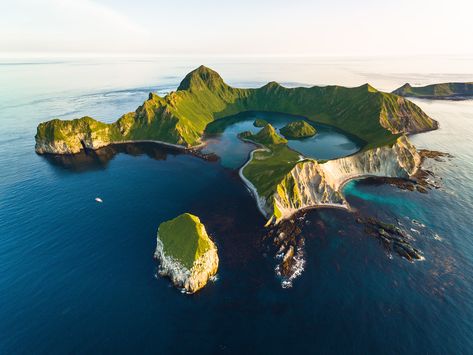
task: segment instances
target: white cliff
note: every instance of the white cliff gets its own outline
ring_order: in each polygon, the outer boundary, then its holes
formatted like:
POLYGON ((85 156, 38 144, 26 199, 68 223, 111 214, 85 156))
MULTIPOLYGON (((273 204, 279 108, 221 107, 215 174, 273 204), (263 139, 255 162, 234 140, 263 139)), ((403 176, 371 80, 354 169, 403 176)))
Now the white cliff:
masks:
POLYGON ((187 293, 193 293, 199 290, 205 286, 210 278, 216 274, 218 269, 219 259, 216 246, 209 237, 204 227, 199 218, 191 214, 185 213, 170 221, 164 222, 160 225, 157 236, 157 246, 154 256, 160 263, 158 271, 160 275, 169 277, 175 286, 183 290, 187 293))
POLYGON ((408 178, 414 176, 421 164, 421 157, 415 148, 408 140, 406 136, 400 136, 392 146, 380 147, 363 151, 348 157, 333 160, 323 163, 319 163, 313 160, 307 160, 297 163, 278 185, 272 198, 267 199, 264 209, 269 220, 276 222, 289 217, 298 210, 317 207, 338 207, 345 208, 349 207, 342 193, 342 187, 347 181, 362 177, 372 176, 402 178, 408 178))

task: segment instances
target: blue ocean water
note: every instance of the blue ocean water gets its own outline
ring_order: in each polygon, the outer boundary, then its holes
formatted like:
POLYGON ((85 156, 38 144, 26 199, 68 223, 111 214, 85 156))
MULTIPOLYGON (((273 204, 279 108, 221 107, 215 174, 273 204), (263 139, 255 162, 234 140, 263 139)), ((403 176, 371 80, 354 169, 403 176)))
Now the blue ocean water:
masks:
MULTIPOLYGON (((276 261, 262 238, 264 219, 233 168, 238 163, 210 162, 150 145, 128 146, 104 150, 95 156, 80 156, 69 159, 49 159, 34 154, 34 136, 37 123, 54 117, 71 118, 87 114, 110 122, 145 101, 149 91, 165 93, 176 88, 182 76, 205 59, 159 59, 122 59, 11 61, 0 66, 0 353, 81 353, 110 352, 174 353, 277 353, 300 352, 341 353, 470 353, 473 346, 473 239, 471 224, 473 201, 473 101, 451 102, 415 101, 441 125, 441 130, 411 137, 416 146, 450 152, 454 157, 442 163, 428 162, 443 186, 424 195, 364 180, 349 183, 344 190, 352 206, 361 212, 400 225, 412 235, 413 245, 423 251, 425 261, 410 263, 396 255, 389 255, 378 241, 367 236, 351 214, 338 210, 318 210, 308 213, 303 233, 306 240, 306 268, 290 289, 283 289, 274 271, 276 261), (192 297, 178 293, 166 279, 156 278, 156 264, 153 258, 156 229, 159 223, 187 210, 200 216, 218 247, 221 260, 217 280, 192 297), (102 205, 94 201, 95 196, 104 199, 102 205)), ((283 82, 324 84, 327 60, 282 58, 272 60, 208 59, 204 63, 218 70, 231 84, 256 86, 275 79, 283 82)), ((336 61, 331 64, 330 79, 345 85, 357 85, 368 81, 388 91, 413 78, 408 67, 404 74, 387 71, 384 61, 336 61)), ((421 83, 436 79, 471 80, 473 73, 455 73, 438 69, 437 74, 417 72, 414 79, 421 83)))

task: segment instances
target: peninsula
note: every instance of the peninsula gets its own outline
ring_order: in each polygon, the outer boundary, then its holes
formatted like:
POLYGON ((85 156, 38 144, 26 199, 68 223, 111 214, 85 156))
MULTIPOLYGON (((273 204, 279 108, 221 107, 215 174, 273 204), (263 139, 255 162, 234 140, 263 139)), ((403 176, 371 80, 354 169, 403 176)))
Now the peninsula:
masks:
POLYGON ((458 100, 467 99, 473 97, 473 82, 458 83, 443 83, 417 87, 414 87, 407 83, 392 92, 394 94, 406 97, 424 98, 431 99, 443 99, 458 100))

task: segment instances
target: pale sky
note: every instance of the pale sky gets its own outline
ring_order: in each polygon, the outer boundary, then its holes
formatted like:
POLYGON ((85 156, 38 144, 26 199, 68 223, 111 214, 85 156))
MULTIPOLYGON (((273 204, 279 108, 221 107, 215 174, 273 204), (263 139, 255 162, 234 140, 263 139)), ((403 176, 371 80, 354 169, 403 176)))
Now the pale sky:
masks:
POLYGON ((289 55, 340 55, 344 56, 377 55, 473 54, 472 0, 402 0, 390 1, 360 0, 356 1, 340 0, 233 0, 133 0, 0 0, 0 55, 19 54, 64 54, 68 55, 96 53, 106 55, 289 55))

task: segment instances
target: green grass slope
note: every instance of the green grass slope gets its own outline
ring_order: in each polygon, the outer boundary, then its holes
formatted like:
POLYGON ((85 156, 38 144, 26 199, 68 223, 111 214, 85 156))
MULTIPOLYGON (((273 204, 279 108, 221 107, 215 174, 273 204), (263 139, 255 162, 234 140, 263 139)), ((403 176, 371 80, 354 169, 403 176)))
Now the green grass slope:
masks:
POLYGON ((473 96, 473 81, 468 83, 445 83, 435 84, 419 87, 414 87, 407 83, 401 87, 393 91, 393 94, 409 97, 428 98, 446 98, 465 97, 469 97, 473 96))
POLYGON ((191 269, 195 260, 196 260, 211 248, 213 247, 213 243, 208 236, 203 225, 198 217, 188 213, 184 213, 169 221, 161 223, 158 229, 159 239, 162 241, 165 254, 172 257, 177 260, 188 269, 191 269))
POLYGON ((251 134, 251 132, 244 132, 240 134, 240 138, 246 139, 265 146, 270 146, 287 143, 287 140, 279 135, 271 124, 266 124, 259 132, 255 134, 251 134))
POLYGON ((254 122, 253 125, 256 127, 263 127, 267 125, 269 123, 266 120, 257 118, 254 122))
POLYGON ((304 88, 285 88, 274 82, 257 89, 239 89, 228 86, 216 72, 208 68, 201 66, 187 75, 176 90, 163 97, 153 94, 134 112, 127 113, 111 124, 104 124, 87 117, 70 121, 53 120, 40 124, 37 129, 36 142, 37 152, 45 152, 37 148, 41 146, 63 147, 63 151, 67 151, 76 152, 78 139, 74 135, 92 140, 91 146, 97 146, 92 142, 95 138, 94 131, 100 130, 99 138, 103 144, 131 140, 155 140, 187 146, 198 145, 205 129, 208 124, 221 118, 246 111, 268 111, 285 113, 303 116, 312 121, 332 125, 358 137, 372 145, 382 145, 392 141, 393 134, 419 132, 435 128, 437 124, 414 104, 399 96, 380 92, 367 84, 356 88, 350 88, 335 86, 304 88))
POLYGON ((281 133, 285 138, 290 139, 304 138, 314 136, 317 132, 315 128, 303 120, 298 121, 294 121, 289 123, 280 130, 281 133))
POLYGON ((274 194, 277 186, 280 182, 292 169, 300 159, 300 154, 287 146, 287 140, 280 136, 270 124, 268 124, 256 134, 251 134, 251 132, 244 132, 239 135, 240 138, 254 142, 264 146, 266 150, 261 150, 253 152, 253 157, 244 168, 242 172, 245 177, 254 185, 259 195, 268 198, 274 194))
POLYGON ((270 145, 266 146, 267 150, 254 151, 253 158, 245 167, 242 172, 245 177, 254 185, 259 195, 267 199, 271 197, 276 191, 277 186, 292 169, 300 159, 300 154, 297 152, 291 149, 285 144, 280 144, 276 145, 270 145))

